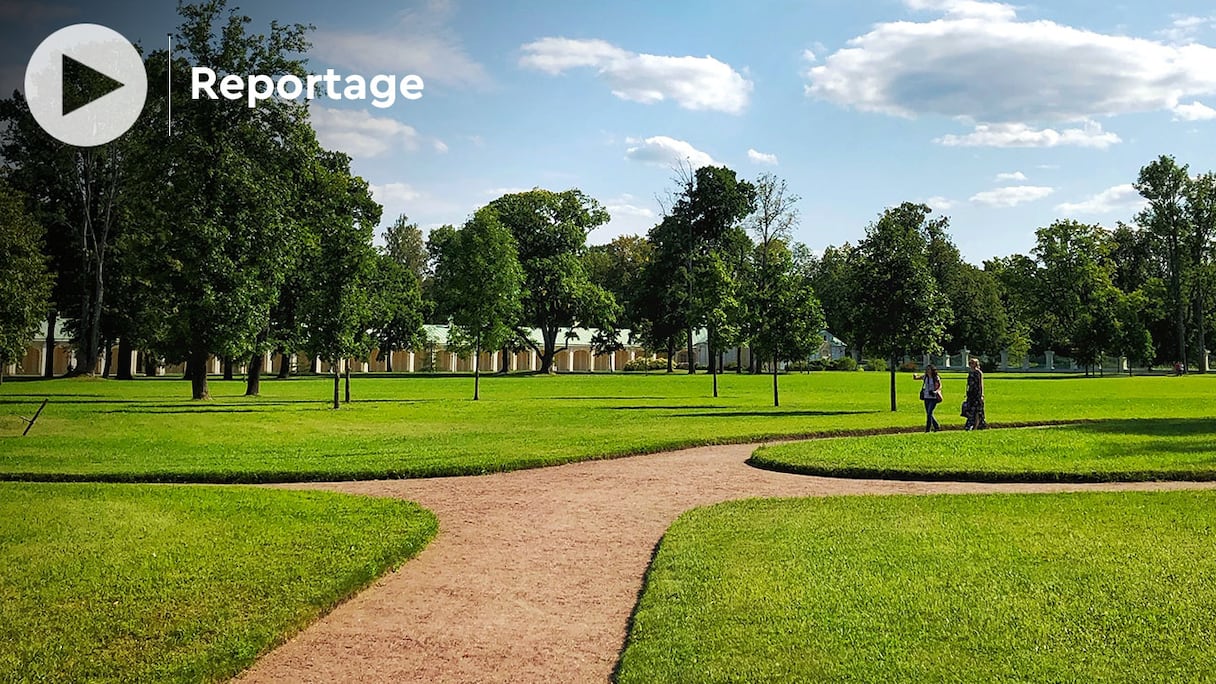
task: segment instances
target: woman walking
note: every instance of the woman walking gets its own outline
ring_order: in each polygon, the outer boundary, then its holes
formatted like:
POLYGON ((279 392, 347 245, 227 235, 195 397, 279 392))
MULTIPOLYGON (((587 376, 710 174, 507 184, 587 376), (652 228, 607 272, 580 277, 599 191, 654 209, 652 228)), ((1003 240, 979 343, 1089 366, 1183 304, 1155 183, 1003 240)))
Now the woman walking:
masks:
POLYGON ((942 402, 941 381, 935 366, 929 364, 923 376, 913 375, 913 379, 923 381, 920 397, 924 401, 926 414, 926 432, 940 431, 940 425, 934 416, 934 411, 937 405, 942 402))
POLYGON ((983 382, 983 375, 978 358, 972 357, 969 362, 969 369, 963 415, 966 419, 964 430, 987 429, 985 412, 983 382))

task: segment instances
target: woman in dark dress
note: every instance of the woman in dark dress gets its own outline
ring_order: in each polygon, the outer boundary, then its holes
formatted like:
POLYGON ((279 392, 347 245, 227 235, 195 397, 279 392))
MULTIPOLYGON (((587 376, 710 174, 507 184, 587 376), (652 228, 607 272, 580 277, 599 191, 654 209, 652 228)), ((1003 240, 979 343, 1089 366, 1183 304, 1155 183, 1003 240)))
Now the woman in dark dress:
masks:
POLYGON ((985 413, 983 382, 983 375, 978 358, 971 358, 969 362, 969 369, 965 402, 963 415, 966 417, 965 430, 983 429, 987 428, 985 413))

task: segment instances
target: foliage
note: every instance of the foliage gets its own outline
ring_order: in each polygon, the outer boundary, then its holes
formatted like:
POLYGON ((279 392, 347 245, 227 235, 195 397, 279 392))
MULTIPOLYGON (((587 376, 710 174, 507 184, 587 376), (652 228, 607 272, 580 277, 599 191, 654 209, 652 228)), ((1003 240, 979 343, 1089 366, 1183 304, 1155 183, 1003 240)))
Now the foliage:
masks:
POLYGON ((864 364, 866 369, 873 372, 886 372, 889 367, 888 362, 880 358, 873 358, 865 360, 864 364))
POLYGON ((1210 532, 1216 521, 1216 496, 1211 492, 1015 495, 838 497, 730 502, 685 513, 666 531, 648 571, 618 670, 619 682, 853 681, 857 682, 1000 681, 1099 681, 1170 682, 1204 680, 1216 665, 1211 614, 1216 592, 1209 579, 1216 570, 1210 532))
POLYGON ((499 220, 496 209, 485 207, 474 214, 466 224, 442 242, 437 257, 435 284, 438 311, 450 321, 449 344, 458 347, 463 345, 474 352, 475 385, 474 400, 479 398, 480 351, 500 348, 515 336, 514 324, 519 320, 521 309, 521 290, 525 277, 516 255, 516 247, 512 236, 499 220))
MULTIPOLYGON (((25 208, 22 196, 0 176, 0 287, 0 379, 6 365, 20 363, 25 355, 26 346, 45 317, 53 281, 47 270, 47 260, 42 253, 44 230, 30 215, 25 208)), ((38 372, 42 369, 22 369, 38 372)))
POLYGON ((653 245, 643 237, 632 235, 624 235, 614 238, 609 244, 589 246, 583 256, 584 266, 589 282, 612 294, 614 299, 623 308, 618 321, 619 328, 637 328, 640 317, 638 303, 640 296, 639 291, 643 286, 642 281, 653 256, 653 245))
POLYGON ((832 361, 830 365, 830 370, 841 371, 857 371, 859 367, 855 359, 846 355, 832 361))
POLYGON ((667 364, 666 359, 658 358, 637 358, 632 361, 627 362, 622 369, 625 371, 641 371, 666 370, 667 364))
POLYGON ((156 487, 132 485, 0 484, 0 594, 0 681, 222 681, 235 676, 261 656, 396 565, 417 553, 437 532, 435 516, 407 502, 324 493, 203 487, 156 487))
POLYGON ((598 202, 576 189, 559 192, 535 189, 530 191, 505 195, 491 202, 489 207, 513 237, 524 279, 521 291, 522 307, 518 319, 512 323, 518 328, 540 328, 542 340, 537 344, 522 336, 539 353, 542 373, 551 373, 559 329, 575 327, 600 328, 605 334, 601 340, 615 339, 615 322, 620 309, 611 294, 589 280, 582 258, 588 233, 609 220, 609 214, 598 202))

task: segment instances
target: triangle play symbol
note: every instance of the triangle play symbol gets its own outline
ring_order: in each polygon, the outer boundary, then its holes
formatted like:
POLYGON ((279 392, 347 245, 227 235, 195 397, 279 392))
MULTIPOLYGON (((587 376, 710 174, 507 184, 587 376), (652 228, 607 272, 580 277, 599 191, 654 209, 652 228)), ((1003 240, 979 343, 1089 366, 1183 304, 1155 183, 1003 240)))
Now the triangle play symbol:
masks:
POLYGON ((63 102, 62 115, 66 115, 125 86, 123 82, 114 79, 63 53, 62 58, 63 77, 62 82, 63 102))

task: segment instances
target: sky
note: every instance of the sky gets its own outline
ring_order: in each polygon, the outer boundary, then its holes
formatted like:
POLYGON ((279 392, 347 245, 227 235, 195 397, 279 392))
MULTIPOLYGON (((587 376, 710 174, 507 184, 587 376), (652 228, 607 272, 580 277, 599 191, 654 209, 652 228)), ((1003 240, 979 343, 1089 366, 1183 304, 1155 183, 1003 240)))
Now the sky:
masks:
MULTIPOLYGON (((385 224, 403 213, 426 228, 463 222, 475 209, 504 193, 539 187, 556 190, 578 187, 605 205, 614 219, 590 235, 590 243, 604 243, 621 234, 643 234, 658 220, 678 163, 725 164, 747 179, 773 172, 801 197, 795 238, 816 250, 860 238, 884 208, 905 201, 923 202, 950 218, 950 232, 970 262, 1032 250, 1035 230, 1063 217, 1109 226, 1131 221, 1141 204, 1132 186, 1141 167, 1165 153, 1199 173, 1216 168, 1216 13, 1210 2, 1067 2, 1008 4, 975 0, 796 0, 621 2, 566 0, 423 0, 418 2, 263 0, 239 5, 260 32, 272 22, 313 24, 307 65, 314 73, 421 75, 425 96, 380 110, 368 102, 313 101, 311 115, 322 145, 347 152, 385 210, 385 224)), ((5 94, 22 83, 25 62, 43 37, 70 23, 105 24, 148 49, 163 46, 177 26, 176 2, 0 2, 0 87, 5 94)))

